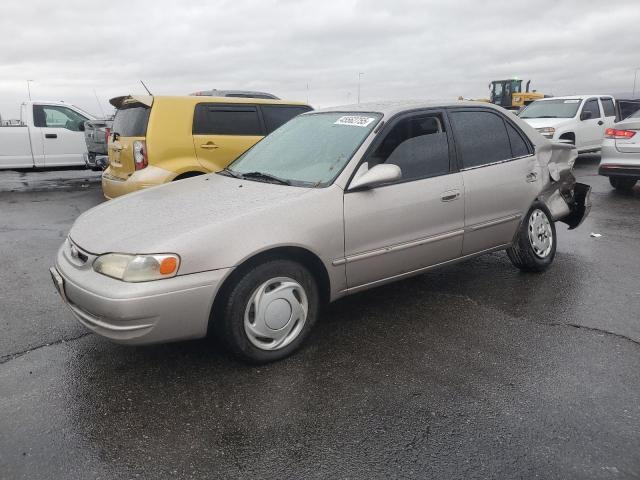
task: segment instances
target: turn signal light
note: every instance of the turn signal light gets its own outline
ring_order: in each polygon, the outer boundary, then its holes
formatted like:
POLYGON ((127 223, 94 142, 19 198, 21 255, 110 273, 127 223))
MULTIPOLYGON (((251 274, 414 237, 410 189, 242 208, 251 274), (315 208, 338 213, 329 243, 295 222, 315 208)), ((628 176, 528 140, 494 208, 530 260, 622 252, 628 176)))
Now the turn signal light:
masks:
POLYGON ((605 138, 622 139, 628 139, 633 137, 637 132, 633 130, 622 130, 611 128, 607 128, 605 132, 605 138))
POLYGON ((160 264, 159 269, 160 274, 165 275, 171 274, 175 272, 177 268, 177 261, 176 257, 167 257, 162 260, 160 264))

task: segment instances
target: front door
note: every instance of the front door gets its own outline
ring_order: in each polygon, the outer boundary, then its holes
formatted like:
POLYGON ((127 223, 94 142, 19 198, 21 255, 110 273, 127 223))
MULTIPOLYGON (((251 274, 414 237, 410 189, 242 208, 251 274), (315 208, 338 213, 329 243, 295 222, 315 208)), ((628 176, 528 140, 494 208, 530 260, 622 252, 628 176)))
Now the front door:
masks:
POLYGON ((451 120, 464 183, 465 199, 465 226, 463 255, 473 254, 511 243, 521 219, 533 202, 541 184, 541 171, 533 151, 533 147, 522 132, 508 119, 497 111, 477 109, 453 109, 449 115, 451 120))
POLYGON ((85 165, 84 156, 87 151, 84 135, 84 122, 89 119, 68 107, 57 105, 33 105, 34 125, 39 129, 42 140, 44 160, 44 166, 49 167, 75 165, 85 165))
POLYGON ((264 127, 256 106, 250 105, 226 105, 211 103, 196 104, 193 126, 193 139, 195 151, 200 164, 208 171, 218 171, 224 168, 261 139, 264 135, 264 127))
POLYGON ((442 112, 429 111, 403 116, 387 127, 382 136, 373 146, 361 169, 370 168, 377 164, 386 163, 399 165, 403 177, 397 182, 362 191, 346 191, 344 197, 345 241, 345 256, 348 288, 352 288, 388 279, 456 258, 460 255, 462 246, 464 207, 462 175, 452 170, 450 136, 442 112))

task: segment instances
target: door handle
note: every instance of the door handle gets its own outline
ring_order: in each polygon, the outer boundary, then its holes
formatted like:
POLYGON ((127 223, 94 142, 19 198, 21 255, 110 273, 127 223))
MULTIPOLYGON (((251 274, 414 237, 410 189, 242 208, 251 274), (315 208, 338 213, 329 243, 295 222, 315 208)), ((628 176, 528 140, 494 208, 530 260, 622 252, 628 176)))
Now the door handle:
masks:
POLYGON ((441 194, 441 201, 446 202, 454 201, 460 197, 460 191, 458 190, 451 190, 445 192, 441 194))
POLYGON ((206 149, 215 149, 219 148, 217 145, 211 142, 207 142, 209 143, 203 144, 202 143, 201 148, 206 149))
POLYGON ((529 172, 531 173, 527 174, 526 179, 527 182, 535 182, 537 179, 537 172, 529 172))
POLYGON ((55 139, 57 138, 57 134, 47 133, 46 135, 45 133, 45 138, 50 139, 55 139))
POLYGON ((598 123, 599 126, 601 126, 605 123, 601 120, 599 120, 598 123))

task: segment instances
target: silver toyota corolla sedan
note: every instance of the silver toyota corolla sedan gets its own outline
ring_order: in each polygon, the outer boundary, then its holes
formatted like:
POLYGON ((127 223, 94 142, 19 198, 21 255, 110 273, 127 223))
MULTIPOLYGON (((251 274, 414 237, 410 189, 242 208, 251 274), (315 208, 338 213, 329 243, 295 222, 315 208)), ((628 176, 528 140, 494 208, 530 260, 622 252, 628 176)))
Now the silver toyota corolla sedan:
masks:
POLYGON ((577 153, 571 145, 551 143, 515 116, 491 104, 463 102, 449 103, 403 102, 333 108, 300 115, 262 140, 223 171, 131 194, 89 210, 78 218, 58 254, 51 274, 58 290, 76 318, 86 327, 119 343, 140 344, 198 338, 210 334, 219 336, 234 354, 257 364, 283 358, 298 349, 317 320, 320 305, 349 294, 492 251, 505 250, 515 267, 539 273, 552 263, 556 250, 555 221, 562 221, 575 229, 589 212, 589 186, 576 183, 571 171, 577 153))

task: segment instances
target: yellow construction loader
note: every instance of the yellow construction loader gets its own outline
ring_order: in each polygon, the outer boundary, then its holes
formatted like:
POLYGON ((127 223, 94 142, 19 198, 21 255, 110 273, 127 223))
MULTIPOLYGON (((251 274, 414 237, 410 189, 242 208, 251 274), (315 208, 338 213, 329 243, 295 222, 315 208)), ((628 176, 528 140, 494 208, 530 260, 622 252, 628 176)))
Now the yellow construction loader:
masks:
POLYGON ((525 91, 522 91, 522 84, 523 80, 515 78, 512 79, 491 81, 489 85, 490 91, 490 97, 489 102, 503 107, 507 109, 519 109, 538 99, 545 98, 545 95, 535 90, 529 91, 531 80, 527 80, 525 91))

